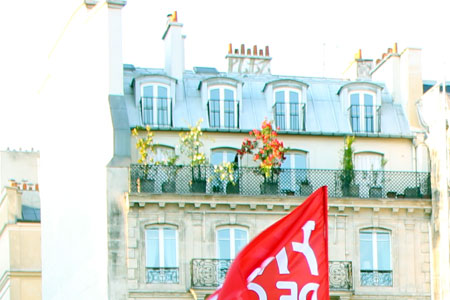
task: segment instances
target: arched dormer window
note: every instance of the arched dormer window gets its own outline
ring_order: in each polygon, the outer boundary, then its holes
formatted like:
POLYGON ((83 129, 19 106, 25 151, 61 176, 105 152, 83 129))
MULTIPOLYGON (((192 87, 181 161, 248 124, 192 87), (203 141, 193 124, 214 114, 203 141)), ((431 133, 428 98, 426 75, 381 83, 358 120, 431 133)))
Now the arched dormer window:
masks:
POLYGON ((201 90, 202 102, 206 106, 209 124, 210 128, 239 128, 239 119, 240 101, 242 92, 241 83, 233 78, 221 77, 214 77, 201 81, 199 88, 201 90))
POLYGON ((380 112, 381 102, 381 86, 370 82, 352 82, 341 87, 338 92, 341 98, 341 103, 343 103, 343 111, 346 111, 348 116, 352 132, 358 132, 373 133, 380 132, 381 126, 381 116, 380 112))
POLYGON ((141 120, 143 125, 149 125, 153 127, 165 127, 172 126, 172 114, 173 100, 175 97, 175 89, 176 79, 162 75, 148 75, 136 78, 135 86, 136 104, 139 108, 141 113, 141 120))
POLYGON ((276 127, 281 130, 296 131, 304 131, 306 128, 305 124, 306 108, 306 92, 308 85, 300 81, 289 79, 283 79, 266 83, 263 92, 265 93, 269 111, 273 112, 274 119, 276 127))

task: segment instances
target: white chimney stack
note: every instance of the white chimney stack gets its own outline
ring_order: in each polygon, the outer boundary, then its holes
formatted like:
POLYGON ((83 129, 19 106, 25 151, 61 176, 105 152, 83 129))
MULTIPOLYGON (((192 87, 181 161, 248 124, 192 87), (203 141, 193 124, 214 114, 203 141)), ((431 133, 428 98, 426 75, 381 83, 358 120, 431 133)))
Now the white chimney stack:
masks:
POLYGON ((184 68, 184 42, 185 36, 181 32, 183 25, 184 24, 178 23, 177 16, 176 10, 174 13, 168 15, 167 26, 166 30, 162 38, 165 42, 165 70, 168 75, 177 79, 182 79, 184 68))

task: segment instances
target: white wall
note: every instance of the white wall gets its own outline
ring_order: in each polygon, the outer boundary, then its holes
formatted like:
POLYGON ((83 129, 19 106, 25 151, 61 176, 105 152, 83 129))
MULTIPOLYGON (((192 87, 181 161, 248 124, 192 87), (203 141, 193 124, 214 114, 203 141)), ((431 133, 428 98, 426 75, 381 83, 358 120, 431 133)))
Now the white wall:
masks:
POLYGON ((113 136, 108 95, 122 93, 121 37, 110 38, 109 31, 120 35, 121 4, 114 8, 108 8, 107 2, 101 2, 89 10, 81 3, 80 7, 74 9, 74 13, 70 21, 49 60, 49 75, 41 99, 44 110, 49 112, 46 119, 42 120, 42 134, 52 136, 41 143, 41 170, 42 228, 43 300, 75 299, 107 299, 107 238, 106 165, 112 157, 113 145, 113 136), (120 67, 120 75, 116 72, 120 67), (115 61, 114 54, 119 61, 115 61))

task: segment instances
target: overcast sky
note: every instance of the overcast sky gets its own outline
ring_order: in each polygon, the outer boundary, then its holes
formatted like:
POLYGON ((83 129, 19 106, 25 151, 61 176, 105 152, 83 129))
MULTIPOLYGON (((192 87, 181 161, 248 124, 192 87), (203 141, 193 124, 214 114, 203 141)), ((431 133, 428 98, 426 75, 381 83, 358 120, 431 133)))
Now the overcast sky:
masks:
MULTIPOLYGON (((444 73, 450 79, 450 44, 448 34, 450 27, 447 16, 450 9, 450 1, 440 0, 417 1, 359 0, 313 0, 304 1, 270 0, 241 0, 215 1, 211 0, 171 1, 129 0, 123 11, 123 46, 124 62, 143 67, 164 67, 164 45, 162 37, 166 27, 166 15, 177 9, 179 22, 184 23, 183 32, 186 36, 185 49, 185 65, 187 69, 197 66, 216 67, 220 72, 227 69, 225 57, 230 42, 236 49, 243 43, 249 48, 256 44, 260 49, 269 46, 272 59, 271 68, 273 74, 290 75, 339 77, 352 60, 358 49, 362 49, 363 58, 377 59, 397 42, 400 51, 407 47, 422 48, 423 78, 442 80, 444 73)), ((39 112, 39 99, 36 95, 45 77, 45 67, 47 56, 71 15, 83 1, 78 0, 4 1, 0 14, 0 37, 2 41, 0 54, 0 151, 8 148, 39 148, 39 138, 34 124, 51 112, 39 112)))

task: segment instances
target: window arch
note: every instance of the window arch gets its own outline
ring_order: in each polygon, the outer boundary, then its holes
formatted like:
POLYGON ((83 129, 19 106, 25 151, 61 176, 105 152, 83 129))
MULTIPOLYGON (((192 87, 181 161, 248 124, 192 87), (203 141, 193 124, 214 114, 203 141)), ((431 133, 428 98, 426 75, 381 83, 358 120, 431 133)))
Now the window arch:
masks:
POLYGON ((208 111, 209 121, 210 127, 219 128, 238 128, 238 101, 236 100, 236 96, 237 92, 235 87, 227 85, 213 85, 208 87, 208 111))
POLYGON ((179 283, 178 242, 178 231, 176 226, 165 224, 158 224, 156 225, 150 225, 145 227, 145 249, 146 283, 179 283))
POLYGON ((285 154, 286 159, 281 166, 282 171, 280 175, 280 190, 285 193, 302 194, 301 187, 303 185, 309 185, 307 173, 307 152, 300 150, 295 150, 289 151, 285 154))
POLYGON ((234 259, 239 252, 248 242, 248 232, 247 228, 234 226, 225 226, 216 229, 216 255, 219 260, 227 260, 234 259))
POLYGON ((304 129, 303 120, 304 122, 304 116, 303 114, 304 110, 300 100, 301 100, 301 90, 295 88, 289 87, 281 87, 274 90, 274 115, 275 123, 276 127, 282 130, 287 130, 298 131, 304 129))
POLYGON ((379 120, 378 114, 379 110, 379 106, 377 106, 375 100, 376 96, 375 93, 368 91, 355 91, 350 93, 349 97, 350 101, 349 111, 350 113, 350 119, 351 127, 353 132, 367 132, 371 133, 379 131, 379 127, 376 122, 379 120))
POLYGON ((170 126, 172 122, 171 118, 172 110, 172 105, 170 96, 170 86, 160 83, 145 83, 141 85, 141 102, 140 100, 142 121, 144 125, 159 126, 170 126))
POLYGON ((391 256, 391 231, 381 228, 368 228, 366 229, 361 229, 359 233, 360 249, 360 276, 361 286, 392 286, 393 282, 391 256))

